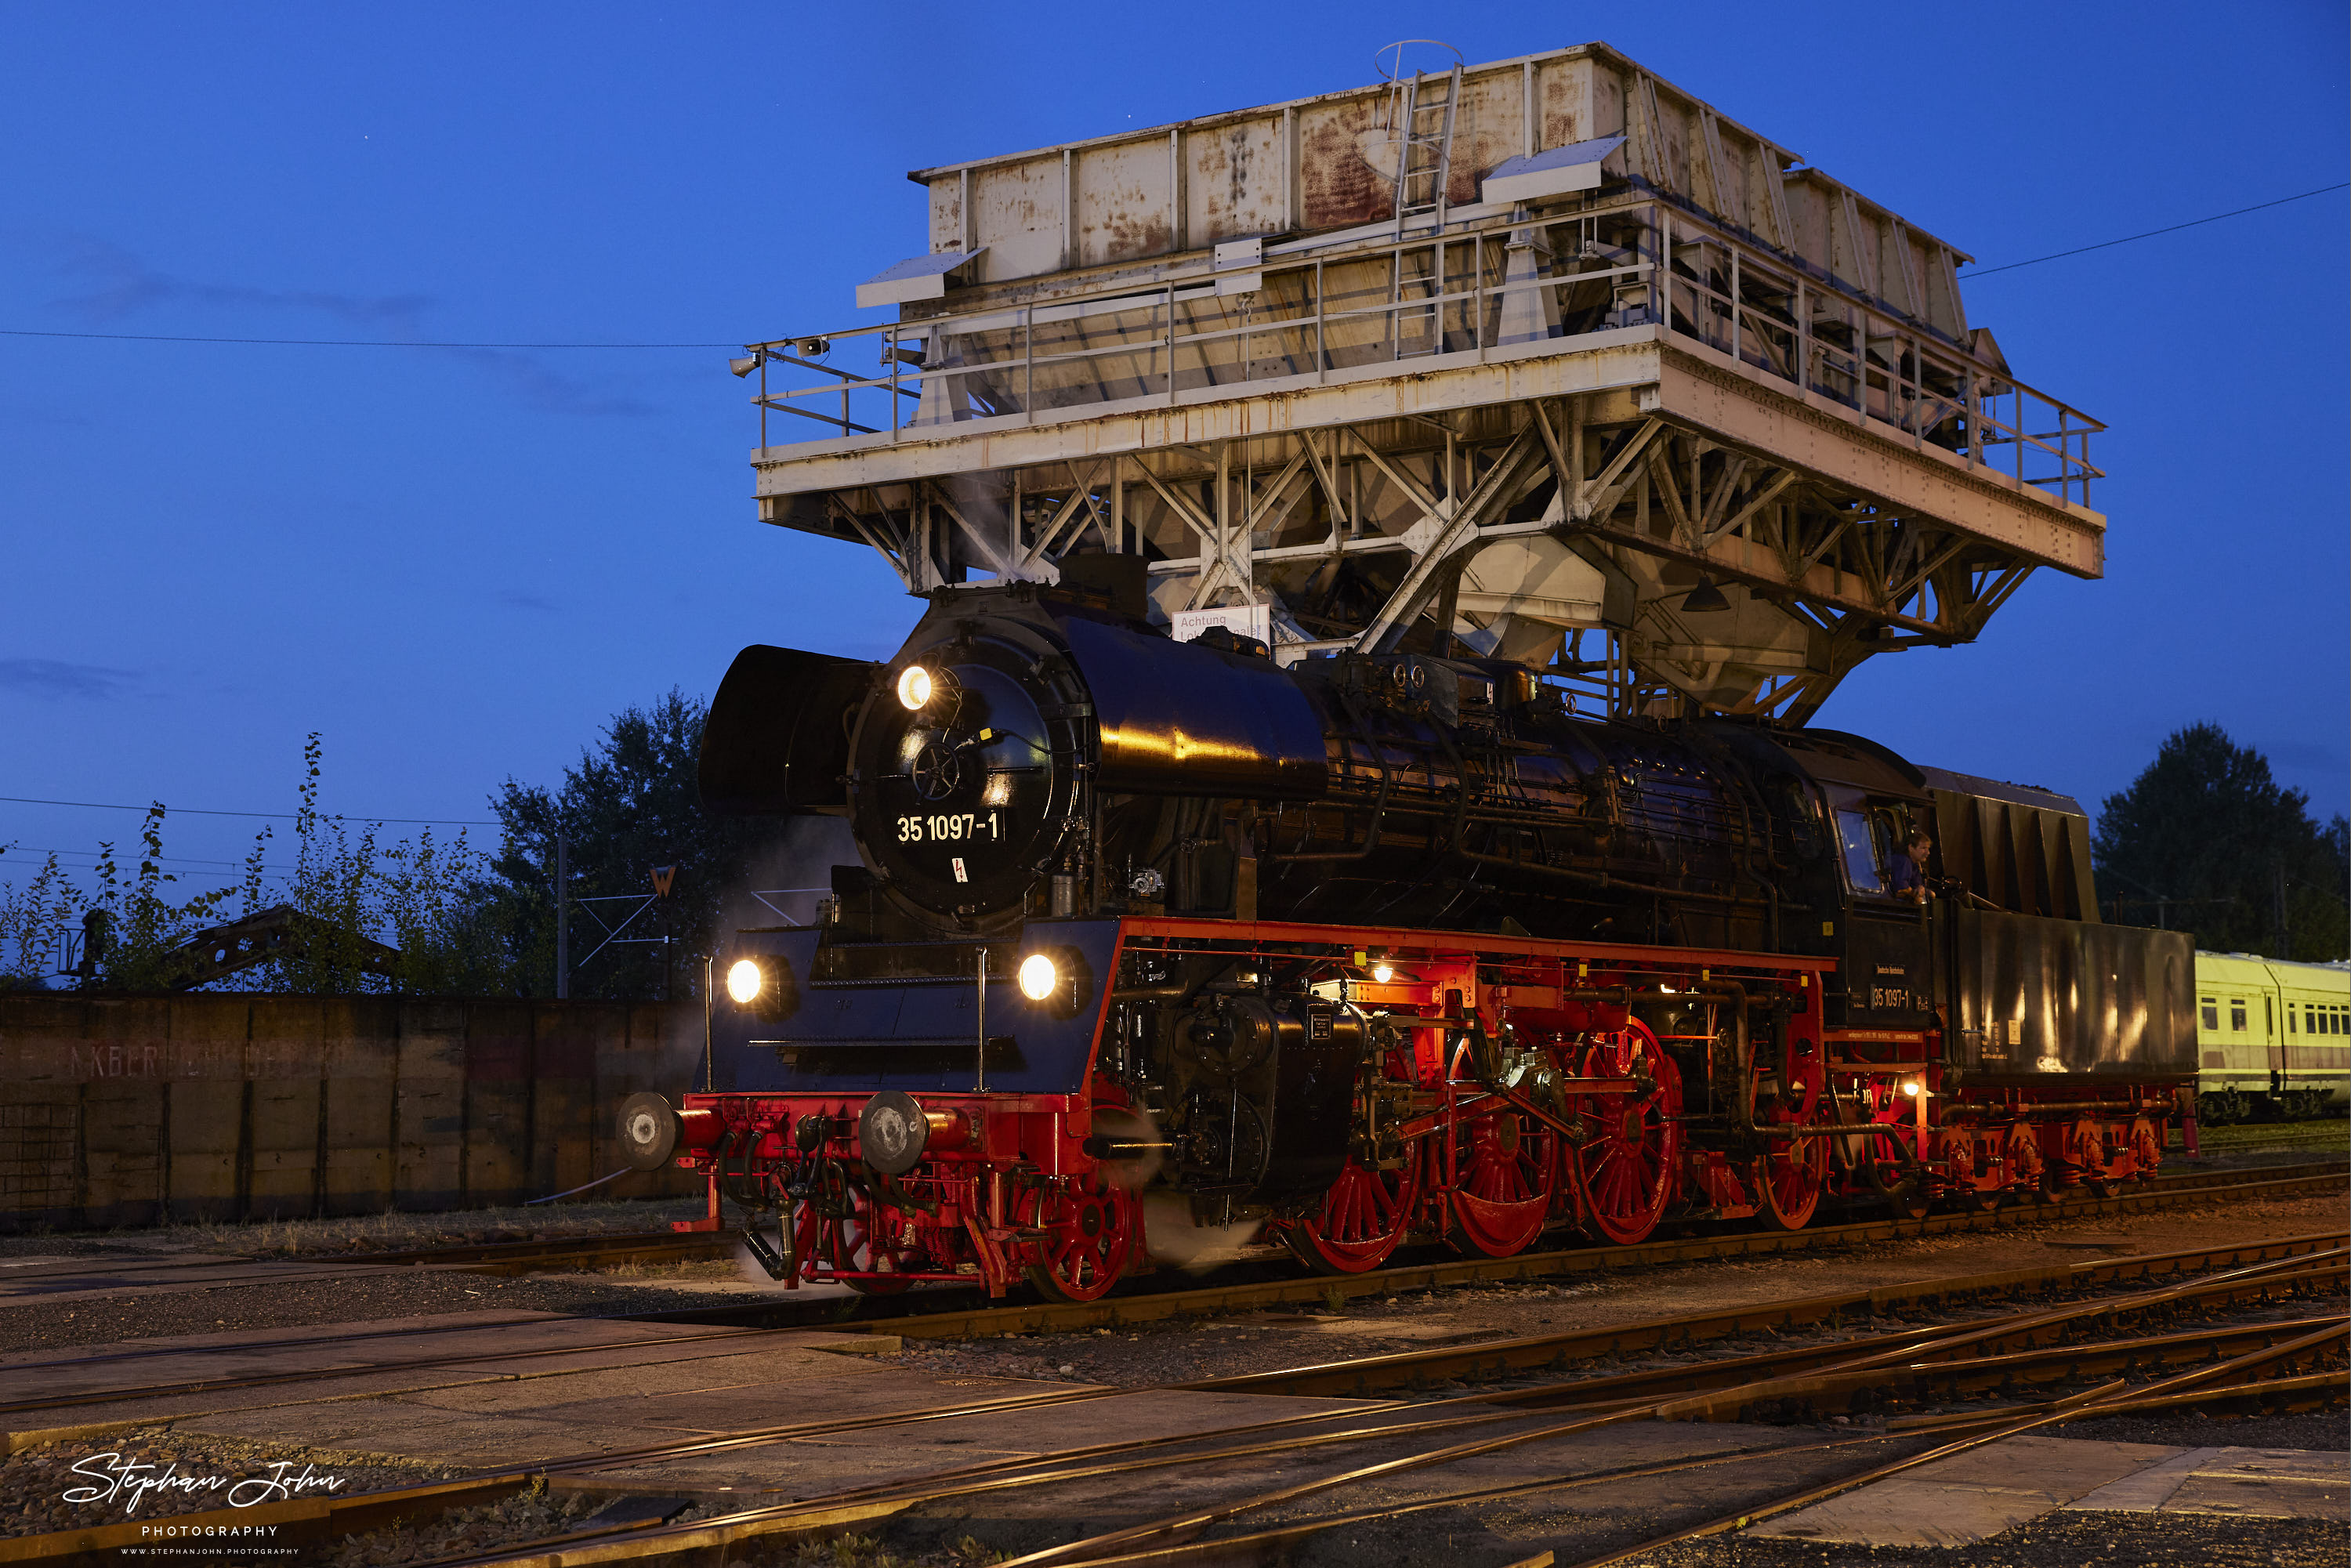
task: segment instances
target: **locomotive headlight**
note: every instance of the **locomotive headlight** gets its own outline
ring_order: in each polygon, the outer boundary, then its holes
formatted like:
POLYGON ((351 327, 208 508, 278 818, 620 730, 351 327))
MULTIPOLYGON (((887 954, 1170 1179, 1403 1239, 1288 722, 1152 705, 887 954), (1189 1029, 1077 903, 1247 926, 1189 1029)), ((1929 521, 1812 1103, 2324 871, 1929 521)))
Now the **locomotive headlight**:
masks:
POLYGON ((729 997, 739 1007, 747 1007, 758 998, 766 985, 766 977, 759 965, 751 959, 747 958, 737 961, 726 971, 726 986, 729 997))
POLYGON ((920 665, 909 665, 901 674, 896 682, 896 695, 903 706, 911 711, 919 711, 930 702, 934 688, 933 677, 925 668, 920 665))
POLYGON ((1061 977, 1053 960, 1044 953, 1035 953, 1024 959, 1018 969, 1018 984, 1024 996, 1033 1002, 1043 1002, 1052 998, 1060 985, 1061 977))

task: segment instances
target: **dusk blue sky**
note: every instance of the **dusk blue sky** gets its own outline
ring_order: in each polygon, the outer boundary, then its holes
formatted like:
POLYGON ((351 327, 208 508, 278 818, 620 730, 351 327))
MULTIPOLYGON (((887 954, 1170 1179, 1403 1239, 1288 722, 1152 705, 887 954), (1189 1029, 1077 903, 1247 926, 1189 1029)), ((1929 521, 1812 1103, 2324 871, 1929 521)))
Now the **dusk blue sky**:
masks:
MULTIPOLYGON (((1365 83, 1383 43, 1435 32, 1476 62, 1601 38, 1992 267, 2311 190, 2346 178, 2345 7, 2333 4, 1611 8, 1395 5, 37 5, 0 3, 0 327, 17 330, 444 340, 736 342, 856 322, 854 282, 925 247, 921 194, 904 171, 1365 83)), ((612 712, 677 686, 705 695, 746 642, 884 656, 920 608, 871 555, 759 526, 749 497, 754 416, 721 349, 622 352, 271 347, 0 337, 0 795, 290 810, 306 731, 325 732, 329 809, 392 817, 477 819, 502 778, 551 783, 612 712)), ((1931 763, 2099 798, 2126 784, 2174 727, 2208 719, 2264 750, 2323 815, 2346 806, 2346 199, 2338 193, 2179 234, 1990 277, 1965 287, 1971 321, 1992 328, 2020 375, 2101 418, 2110 570, 2102 582, 2039 575, 1971 647, 1882 657, 1848 683, 1821 716, 1931 763)), ((128 814, 0 804, 0 877, 136 829, 128 814)), ((166 842, 194 886, 231 873, 254 824, 183 816, 166 842)))

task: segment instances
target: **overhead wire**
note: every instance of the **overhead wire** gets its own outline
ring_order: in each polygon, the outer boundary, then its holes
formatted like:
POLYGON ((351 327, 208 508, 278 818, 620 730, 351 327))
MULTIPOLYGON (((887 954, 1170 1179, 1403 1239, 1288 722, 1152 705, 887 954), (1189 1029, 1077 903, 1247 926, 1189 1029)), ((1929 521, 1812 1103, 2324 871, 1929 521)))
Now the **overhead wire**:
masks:
MULTIPOLYGON (((698 341, 647 342, 423 340, 335 340, 76 331, 0 328, 0 336, 69 340, 267 346, 314 346, 447 350, 703 350, 740 348, 740 342, 698 341)), ((2170 225, 1996 267, 1978 267, 1959 275, 1962 279, 1971 279, 2144 240, 2304 200, 2351 187, 2351 182, 2340 182, 2294 194, 2170 225)))
MULTIPOLYGON (((298 812, 266 812, 172 807, 158 801, 152 807, 58 800, 0 796, 0 802, 136 811, 144 813, 162 806, 167 815, 204 815, 278 821, 298 821, 298 812)), ((500 827, 505 824, 494 820, 447 819, 411 819, 351 812, 320 811, 317 814, 322 819, 399 825, 441 825, 500 827)))
MULTIPOLYGON (((14 842, 0 844, 0 872, 17 869, 32 862, 21 858, 12 863, 5 856, 57 858, 62 865, 70 861, 74 870, 92 869, 101 858, 96 851, 52 849, 14 842)), ((115 856, 118 865, 125 865, 142 861, 152 861, 160 864, 232 868, 245 866, 247 862, 216 860, 172 855, 151 855, 127 851, 115 856)))
POLYGON ((219 344, 436 349, 443 350, 644 350, 739 349, 745 345, 734 342, 506 342, 386 340, 330 340, 149 334, 0 329, 0 335, 58 339, 219 344))
POLYGON ((1979 267, 1958 275, 1962 281, 2147 239, 2314 197, 2350 187, 2351 182, 2341 182, 2285 197, 2157 229, 2025 260, 1991 267, 1979 267))

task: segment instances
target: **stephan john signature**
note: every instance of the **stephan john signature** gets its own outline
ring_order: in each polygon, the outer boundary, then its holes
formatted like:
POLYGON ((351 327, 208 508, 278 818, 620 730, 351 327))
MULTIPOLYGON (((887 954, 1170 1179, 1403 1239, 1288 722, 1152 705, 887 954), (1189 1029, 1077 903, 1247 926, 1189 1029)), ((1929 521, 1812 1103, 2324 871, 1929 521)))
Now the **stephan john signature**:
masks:
POLYGON ((244 1508, 292 1498, 311 1491, 334 1491, 345 1486, 345 1477, 319 1474, 312 1464, 301 1464, 299 1474, 288 1474, 297 1468, 292 1461, 271 1463, 261 1474, 235 1479, 224 1475, 182 1474, 177 1459, 162 1466, 137 1461, 125 1463, 120 1452, 89 1456, 70 1466, 71 1472, 102 1484, 69 1488, 61 1496, 68 1503, 108 1503, 123 1497, 125 1515, 135 1514, 150 1493, 192 1497, 219 1491, 230 1507, 244 1508))

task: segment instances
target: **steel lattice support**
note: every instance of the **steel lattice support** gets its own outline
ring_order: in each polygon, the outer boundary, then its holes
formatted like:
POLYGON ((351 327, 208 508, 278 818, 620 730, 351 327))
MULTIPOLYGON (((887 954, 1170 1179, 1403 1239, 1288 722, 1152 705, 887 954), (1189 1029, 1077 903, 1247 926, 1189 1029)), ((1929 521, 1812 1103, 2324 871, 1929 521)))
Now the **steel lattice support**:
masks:
MULTIPOLYGON (((2105 518, 2089 507, 2091 419, 2017 381, 1988 333, 1965 323, 1950 250, 1595 45, 1449 77, 1447 168, 1479 152, 1520 89, 1529 152, 1552 123, 1552 81, 1589 97, 1584 131, 1621 131, 1561 150, 1590 164, 1581 185, 1547 196, 1516 159, 1485 180, 1488 199, 1450 172, 1451 205, 1393 202, 1380 223, 1271 245, 1261 237, 1190 249, 1179 223, 1160 261, 1087 269, 1083 160, 1129 157, 1121 142, 1061 150, 1063 248, 1015 267, 986 258, 987 173, 931 170, 935 226, 957 246, 912 270, 972 281, 907 295, 897 323, 753 345, 761 407, 829 421, 841 434, 754 453, 765 520, 872 547, 915 594, 981 579, 1054 580, 1073 556, 1141 557, 1155 619, 1219 619, 1269 639, 1281 657, 1406 647, 1520 660, 1567 684, 1600 712, 1698 711, 1806 720, 1861 660, 1889 650, 1969 642, 2037 567, 2090 578, 2102 572, 2105 518), (882 371, 860 376, 828 361, 846 341, 879 342, 882 371)), ((1338 96, 1216 120, 1259 120, 1305 159, 1317 118, 1359 113, 1338 96)), ((1364 100, 1365 166, 1402 167, 1378 97, 1364 100)), ((1315 170, 1298 162, 1288 179, 1293 225, 1312 230, 1315 170)), ((1002 160, 1008 192, 1032 190, 1051 154, 1002 160)), ((1166 144, 1179 196, 1187 130, 1166 144)))

